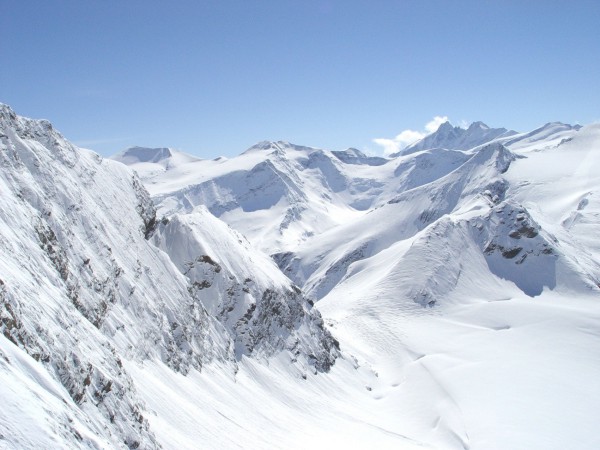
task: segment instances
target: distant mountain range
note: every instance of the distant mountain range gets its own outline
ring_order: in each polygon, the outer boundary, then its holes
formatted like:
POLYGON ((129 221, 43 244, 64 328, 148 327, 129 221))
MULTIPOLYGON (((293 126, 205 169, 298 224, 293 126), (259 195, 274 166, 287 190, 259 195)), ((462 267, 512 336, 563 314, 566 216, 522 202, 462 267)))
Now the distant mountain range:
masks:
POLYGON ((491 128, 482 122, 478 121, 473 123, 466 129, 452 126, 449 121, 442 123, 436 131, 426 136, 422 139, 408 146, 398 153, 391 155, 393 157, 404 155, 427 149, 438 148, 457 150, 467 150, 497 139, 508 137, 518 134, 517 132, 503 128, 491 128))
POLYGON ((332 151, 280 142, 260 142, 234 158, 203 159, 168 148, 132 147, 108 159, 72 145, 46 121, 26 119, 0 104, 0 416, 0 448, 357 448, 530 449, 599 448, 600 434, 596 431, 600 338, 600 125, 576 126, 553 122, 525 134, 476 122, 465 129, 444 122, 437 131, 388 158, 368 156, 358 150, 332 151))

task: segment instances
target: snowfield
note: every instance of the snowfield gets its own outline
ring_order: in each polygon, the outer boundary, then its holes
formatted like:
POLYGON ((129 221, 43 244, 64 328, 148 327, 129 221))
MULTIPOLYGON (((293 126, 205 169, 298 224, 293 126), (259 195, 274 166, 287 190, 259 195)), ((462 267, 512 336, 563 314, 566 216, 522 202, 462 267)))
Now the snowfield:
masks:
POLYGON ((600 449, 597 423, 600 397, 600 124, 579 127, 554 122, 527 133, 491 128, 478 121, 466 129, 447 125, 392 158, 369 157, 352 148, 340 153, 281 142, 261 142, 235 158, 204 160, 170 149, 129 148, 109 160, 69 144, 47 121, 26 120, 1 104, 0 121, 0 448, 145 448, 304 449, 308 448, 471 449, 600 449))

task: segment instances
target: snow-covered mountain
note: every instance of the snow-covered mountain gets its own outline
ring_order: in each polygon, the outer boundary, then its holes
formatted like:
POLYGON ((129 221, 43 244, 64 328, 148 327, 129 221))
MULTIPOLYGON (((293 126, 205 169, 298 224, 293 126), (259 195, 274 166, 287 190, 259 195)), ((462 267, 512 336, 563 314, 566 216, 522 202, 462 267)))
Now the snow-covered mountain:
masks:
POLYGON ((154 205, 137 177, 125 166, 69 144, 47 121, 35 121, 17 116, 9 107, 0 104, 0 317, 2 365, 0 375, 5 382, 0 389, 3 406, 0 416, 1 445, 16 448, 92 447, 97 448, 155 448, 161 445, 149 425, 147 407, 137 391, 137 385, 126 366, 151 361, 182 375, 201 370, 206 364, 219 364, 232 374, 243 356, 267 362, 269 357, 283 356, 305 370, 328 371, 338 354, 337 343, 324 328, 321 316, 265 256, 256 253, 234 232, 207 213, 156 222, 154 205))
POLYGON ((491 128, 480 121, 474 122, 466 129, 457 126, 453 126, 447 121, 440 125, 436 131, 426 136, 422 139, 404 148, 401 152, 391 155, 393 157, 401 155, 405 155, 423 150, 435 148, 441 148, 457 150, 467 150, 500 138, 506 138, 517 134, 517 132, 503 128, 491 128))
MULTIPOLYGON (((544 287, 556 288, 555 264, 561 265, 570 275, 564 277, 570 280, 580 279, 583 287, 597 285, 600 267, 596 258, 581 258, 587 251, 587 244, 577 243, 577 235, 566 236, 562 221, 558 222, 558 228, 536 211, 541 202, 536 202, 534 211, 527 210, 531 201, 519 193, 535 176, 535 168, 510 183, 508 176, 512 165, 523 167, 525 159, 517 153, 513 153, 500 143, 493 143, 467 152, 465 161, 455 169, 431 182, 406 190, 381 207, 353 222, 334 228, 317 239, 311 240, 296 253, 279 260, 285 272, 311 296, 316 300, 320 299, 342 280, 353 274, 349 269, 352 264, 390 248, 394 243, 437 231, 440 221, 452 220, 461 226, 473 226, 477 231, 474 242, 485 256, 490 272, 513 282, 529 295, 539 295, 544 287), (558 249, 568 245, 572 248, 563 252, 558 249), (564 242, 559 241, 555 235, 564 235, 564 242), (537 221, 546 222, 542 228, 537 221), (572 274, 570 267, 577 267, 572 274), (516 269, 513 263, 521 265, 516 269)), ((443 291, 424 295, 421 303, 430 298, 439 300, 442 293, 448 293, 449 285, 443 291)), ((423 280, 418 280, 410 291, 424 290, 423 280)), ((579 180, 593 191, 594 180, 579 180)), ((431 273, 430 280, 438 284, 440 275, 431 273)), ((567 206, 561 216, 568 217, 573 213, 567 206)), ((547 204, 557 201, 556 196, 544 200, 547 204)), ((440 238, 438 245, 449 246, 448 242, 440 238)), ((453 277, 463 272, 455 267, 453 277)), ((461 239, 461 245, 466 247, 466 242, 461 239)))
POLYGON ((325 372, 331 367, 337 354, 338 344, 323 328, 323 323, 319 315, 302 295, 300 289, 281 273, 273 261, 266 255, 254 249, 245 238, 209 213, 206 209, 199 207, 191 214, 175 215, 162 221, 152 236, 155 245, 166 252, 177 267, 190 283, 188 290, 192 297, 200 303, 212 317, 216 318, 228 332, 235 346, 236 360, 243 356, 272 356, 283 349, 287 349, 293 354, 293 358, 309 358, 305 363, 325 372))
POLYGON ((133 163, 155 199, 161 214, 195 211, 203 205, 275 259, 282 271, 316 303, 343 349, 355 355, 362 366, 375 367, 380 377, 369 385, 384 404, 375 409, 403 424, 395 427, 379 415, 376 422, 423 442, 446 448, 563 448, 581 437, 582 448, 593 448, 600 440, 596 433, 586 431, 600 395, 580 396, 580 385, 591 382, 600 369, 596 363, 566 363, 567 354, 582 362, 599 345, 592 343, 599 333, 583 331, 599 319, 595 306, 600 299, 600 255, 595 237, 600 235, 598 192, 600 128, 551 123, 530 132, 520 133, 475 122, 467 130, 447 124, 391 159, 370 158, 353 149, 338 153, 280 142, 262 142, 234 159, 187 163, 163 162, 164 171, 133 163), (537 407, 547 401, 545 389, 534 387, 539 377, 549 377, 557 388, 547 410, 537 407), (552 430, 563 419, 562 410, 573 411, 568 432, 552 430), (557 335, 567 340, 555 348, 557 335), (511 399, 512 405, 504 404, 504 395, 511 399), (489 385, 498 394, 490 396, 489 385))
POLYGON ((386 178, 393 169, 384 158, 368 157, 353 148, 343 152, 333 152, 281 142, 261 142, 234 159, 199 160, 174 150, 164 153, 162 149, 147 149, 133 148, 116 155, 114 159, 128 164, 138 172, 157 204, 159 216, 191 212, 199 205, 205 205, 210 212, 241 232, 257 247, 269 254, 292 249, 310 237, 363 214, 373 205, 373 201, 386 186, 379 180, 381 171, 386 178), (164 155, 159 160, 156 155, 164 155))
POLYGON ((463 448, 594 448, 600 441, 588 417, 600 402, 599 390, 582 388, 599 374, 598 364, 589 359, 598 348, 598 318, 600 259, 596 236, 600 236, 599 206, 600 128, 597 124, 580 129, 550 124, 532 133, 525 133, 504 146, 499 141, 466 152, 470 157, 460 167, 428 184, 406 192, 356 222, 331 231, 286 258, 284 270, 312 296, 342 344, 356 342, 353 352, 379 368, 382 381, 379 393, 389 404, 397 404, 396 419, 410 421, 409 410, 423 419, 420 430, 429 435, 450 429, 457 440, 446 438, 440 447, 463 448), (398 390, 392 390, 383 381, 402 380, 398 390), (436 400, 422 401, 426 392, 437 392, 436 400))
POLYGON ((129 164, 138 173, 155 201, 159 216, 190 212, 200 205, 205 205, 209 211, 239 231, 261 250, 271 255, 294 251, 312 238, 346 223, 355 223, 357 219, 370 211, 387 203, 400 193, 428 183, 454 170, 469 158, 466 152, 436 148, 417 153, 413 156, 391 159, 368 157, 355 149, 338 152, 294 145, 284 142, 261 142, 233 159, 201 160, 174 150, 131 148, 117 155, 113 159, 129 164), (164 155, 159 160, 156 155, 164 155))
POLYGON ((355 149, 338 152, 278 142, 261 142, 234 158, 203 160, 172 149, 129 148, 108 161, 70 144, 46 122, 23 119, 3 105, 0 110, 0 328, 0 448, 285 448, 594 449, 600 446, 596 423, 599 391, 600 303, 600 125, 582 127, 551 123, 525 134, 494 129, 477 122, 465 130, 447 125, 393 158, 369 157, 355 149))

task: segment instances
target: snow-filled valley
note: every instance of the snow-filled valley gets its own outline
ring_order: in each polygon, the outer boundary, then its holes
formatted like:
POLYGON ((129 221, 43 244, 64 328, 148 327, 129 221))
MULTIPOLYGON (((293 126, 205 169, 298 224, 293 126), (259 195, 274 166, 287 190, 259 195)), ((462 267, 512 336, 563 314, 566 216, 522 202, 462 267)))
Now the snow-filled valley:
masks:
POLYGON ((535 449, 600 449, 600 432, 596 429, 600 400, 600 124, 579 127, 554 122, 524 134, 476 122, 466 129, 443 123, 437 131, 389 158, 368 156, 357 150, 331 151, 279 142, 260 142, 236 157, 205 160, 168 148, 130 148, 108 159, 71 144, 46 121, 19 117, 5 104, 0 109, 0 448, 208 448, 297 449, 338 448, 535 449))

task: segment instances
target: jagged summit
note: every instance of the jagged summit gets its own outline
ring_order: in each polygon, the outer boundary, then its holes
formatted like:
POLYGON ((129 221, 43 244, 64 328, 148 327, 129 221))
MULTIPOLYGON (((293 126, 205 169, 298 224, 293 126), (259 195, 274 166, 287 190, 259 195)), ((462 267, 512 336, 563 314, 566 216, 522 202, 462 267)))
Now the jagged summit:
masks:
POLYGON ((480 129, 483 130, 489 130, 490 128, 489 126, 484 123, 480 121, 478 121, 471 123, 472 124, 468 127, 467 131, 472 131, 480 129))
MULTIPOLYGON (((19 117, 13 110, 9 105, 0 102, 0 120, 1 118, 4 122, 5 121, 9 120, 13 122, 17 121, 19 117)), ((40 119, 37 120, 33 119, 26 118, 22 118, 20 119, 34 122, 32 121, 40 121, 40 119)))
POLYGON ((516 132, 505 128, 492 128, 480 121, 474 122, 466 129, 453 125, 447 121, 440 125, 437 131, 426 136, 422 139, 408 146, 399 152, 390 157, 395 157, 433 148, 443 148, 453 150, 468 150, 477 146, 482 145, 496 139, 507 137, 517 134, 516 132))
POLYGON ((437 132, 442 135, 447 135, 457 130, 455 129, 460 129, 460 127, 454 127, 449 121, 445 121, 440 125, 436 131, 437 132))
POLYGON ((48 137, 64 139, 62 135, 52 126, 51 122, 45 119, 33 119, 17 115, 9 105, 0 102, 0 123, 6 127, 10 127, 17 132, 29 132, 29 137, 48 137))

